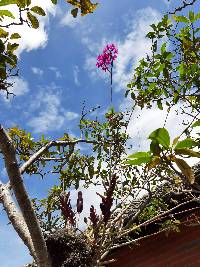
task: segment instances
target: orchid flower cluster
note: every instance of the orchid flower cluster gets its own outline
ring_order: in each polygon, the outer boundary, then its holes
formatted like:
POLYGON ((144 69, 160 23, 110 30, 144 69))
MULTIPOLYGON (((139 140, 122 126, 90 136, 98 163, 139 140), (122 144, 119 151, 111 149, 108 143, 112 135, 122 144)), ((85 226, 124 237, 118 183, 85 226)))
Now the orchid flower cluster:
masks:
POLYGON ((118 50, 114 44, 108 44, 104 49, 102 54, 101 54, 97 57, 97 61, 96 66, 106 72, 107 71, 109 72, 110 76, 110 84, 111 102, 112 102, 112 83, 113 67, 113 63, 116 59, 118 54, 118 50))
POLYGON ((97 61, 96 65, 99 69, 100 68, 106 72, 107 71, 111 72, 110 67, 111 69, 113 65, 113 61, 116 60, 118 54, 118 50, 114 44, 108 44, 104 49, 102 54, 101 54, 97 57, 97 61))

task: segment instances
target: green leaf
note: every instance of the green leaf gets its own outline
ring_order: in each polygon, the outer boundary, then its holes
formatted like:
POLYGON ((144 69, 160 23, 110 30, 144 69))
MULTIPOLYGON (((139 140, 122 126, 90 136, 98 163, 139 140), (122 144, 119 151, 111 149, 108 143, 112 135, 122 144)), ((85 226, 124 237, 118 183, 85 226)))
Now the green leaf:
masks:
POLYGON ((189 180, 190 184, 193 184, 195 181, 195 177, 192 169, 187 163, 187 162, 182 159, 178 158, 175 158, 175 162, 178 167, 181 171, 188 179, 188 182, 189 180))
POLYGON ((162 44, 161 48, 161 52, 163 55, 165 51, 166 53, 166 44, 167 46, 166 42, 162 44))
POLYGON ((133 154, 129 156, 128 155, 128 159, 126 159, 125 164, 134 165, 139 165, 150 162, 151 158, 151 154, 148 152, 137 152, 133 154))
POLYGON ((177 146, 176 144, 175 149, 184 148, 191 148, 197 145, 197 144, 194 140, 190 138, 187 138, 177 143, 177 146))
POLYGON ((29 20, 30 21, 33 28, 35 29, 39 28, 39 22, 37 18, 29 12, 27 12, 27 16, 29 20))
POLYGON ((199 19, 200 19, 200 13, 197 13, 195 16, 195 21, 199 19))
POLYGON ((0 38, 7 38, 9 33, 3 29, 1 27, 0 29, 0 38))
POLYGON ((10 37, 10 39, 17 39, 21 38, 21 35, 17 33, 13 33, 10 37))
POLYGON ((26 4, 27 7, 31 5, 31 0, 25 0, 26 4))
POLYGON ((35 13, 39 15, 44 16, 46 15, 45 11, 40 7, 39 6, 35 6, 30 9, 30 10, 35 13))
POLYGON ((74 8, 76 9, 72 9, 71 12, 72 15, 75 19, 77 16, 78 12, 78 8, 74 8))
POLYGON ((200 126, 200 120, 198 120, 191 126, 194 127, 200 126))
POLYGON ((17 4, 19 2, 16 0, 1 0, 0 2, 0 6, 4 6, 13 4, 17 4))
POLYGON ((150 146, 150 150, 154 156, 159 156, 162 150, 161 149, 158 142, 156 140, 152 140, 150 146))
POLYGON ((58 1, 59 0, 51 0, 52 3, 56 5, 58 1))
POLYGON ((0 17, 4 17, 5 16, 15 19, 15 16, 8 10, 0 10, 0 17))
POLYGON ((190 22, 188 18, 184 16, 178 16, 174 15, 172 16, 173 18, 176 22, 181 22, 189 24, 188 23, 190 22))
POLYGON ((158 129, 154 131, 149 135, 148 139, 154 140, 156 141, 165 148, 169 148, 170 144, 170 137, 168 131, 164 128, 158 128, 158 129))
POLYGON ((161 99, 157 100, 157 105, 160 110, 163 110, 163 108, 161 100, 159 100, 161 99))
POLYGON ((191 22, 194 22, 195 20, 194 12, 193 11, 189 11, 189 18, 191 22))
MULTIPOLYGON (((0 38, 0 54, 2 54, 4 52, 5 48, 5 46, 2 40, 0 38)), ((2 60, 2 59, 1 58, 1 60, 2 60)))
POLYGON ((12 43, 8 43, 7 46, 7 50, 12 53, 19 47, 19 44, 15 43, 11 44, 12 43))
POLYGON ((16 62, 9 57, 7 56, 5 56, 3 57, 6 63, 10 65, 10 66, 14 68, 15 66, 16 68, 16 62))
POLYGON ((180 137, 181 136, 176 136, 178 137, 175 137, 172 143, 172 146, 175 146, 177 143, 180 137))

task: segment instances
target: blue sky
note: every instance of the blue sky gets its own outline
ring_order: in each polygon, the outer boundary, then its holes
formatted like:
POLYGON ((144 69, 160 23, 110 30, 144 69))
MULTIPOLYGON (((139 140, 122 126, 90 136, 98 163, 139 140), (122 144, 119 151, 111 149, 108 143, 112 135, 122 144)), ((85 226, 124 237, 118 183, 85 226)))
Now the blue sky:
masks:
MULTIPOLYGON (((50 138, 56 138, 67 132, 76 136, 80 134, 77 127, 83 101, 86 101, 86 108, 90 109, 100 104, 99 116, 110 106, 108 76, 97 69, 95 65, 97 56, 107 43, 115 43, 119 50, 119 56, 115 66, 114 79, 114 97, 113 105, 117 108, 130 106, 130 101, 124 99, 126 84, 130 81, 134 68, 139 60, 149 51, 149 42, 144 38, 149 29, 148 25, 159 20, 164 13, 171 7, 166 0, 122 0, 102 0, 94 14, 73 19, 69 11, 69 6, 63 1, 56 7, 51 5, 50 0, 45 0, 41 5, 46 9, 48 16, 42 19, 40 30, 32 30, 26 27, 18 28, 22 36, 22 43, 19 50, 20 62, 19 61, 20 75, 15 80, 13 91, 17 96, 8 100, 1 94, 0 99, 1 108, 0 112, 1 122, 6 128, 15 125, 32 132, 35 137, 43 133, 50 138)), ((6 224, 7 220, 2 210, 0 224, 0 261, 2 267, 19 267, 28 262, 30 258, 25 247, 17 237, 11 226, 6 224)), ((164 122, 165 113, 152 108, 151 112, 145 110, 138 121, 139 111, 136 111, 133 119, 130 124, 129 133, 137 142, 138 149, 145 148, 147 144, 144 138, 153 130, 164 122)), ((47 180, 41 181, 35 177, 25 177, 25 182, 31 196, 41 195, 45 193, 50 184, 47 180)), ((177 124, 176 128, 172 127, 172 135, 176 135, 180 128, 175 117, 170 115, 168 122, 168 127, 177 124)), ((2 165, 1 173, 2 180, 6 181, 5 172, 2 165)), ((34 5, 42 1, 33 0, 34 5)))

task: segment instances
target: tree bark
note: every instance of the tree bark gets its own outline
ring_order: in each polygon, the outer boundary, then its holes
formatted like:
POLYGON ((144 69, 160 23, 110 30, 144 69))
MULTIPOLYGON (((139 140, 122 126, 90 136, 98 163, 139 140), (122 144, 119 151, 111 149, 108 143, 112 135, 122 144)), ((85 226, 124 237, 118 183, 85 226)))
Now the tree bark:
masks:
POLYGON ((31 238, 27 226, 21 213, 17 208, 12 198, 10 190, 8 189, 8 185, 6 185, 0 182, 0 202, 1 202, 3 206, 12 225, 17 233, 24 243, 28 248, 31 254, 31 255, 34 259, 36 262, 36 256, 31 238))
POLYGON ((38 267, 51 267, 51 263, 44 238, 36 216, 30 199, 24 185, 22 176, 21 176, 17 160, 14 146, 10 138, 3 127, 0 124, 0 148, 2 153, 3 153, 5 164, 9 179, 17 201, 25 221, 30 234, 37 259, 37 263, 38 267))

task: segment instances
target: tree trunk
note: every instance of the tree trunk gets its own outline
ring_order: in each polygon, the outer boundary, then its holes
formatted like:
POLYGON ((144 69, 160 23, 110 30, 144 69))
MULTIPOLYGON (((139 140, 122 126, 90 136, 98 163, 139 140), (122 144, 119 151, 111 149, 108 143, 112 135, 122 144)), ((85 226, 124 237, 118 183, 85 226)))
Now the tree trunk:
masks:
POLYGON ((37 259, 37 263, 38 267, 51 267, 51 263, 44 238, 36 216, 30 199, 24 185, 22 176, 21 176, 17 160, 14 146, 11 139, 7 134, 3 127, 0 124, 0 147, 2 154, 3 152, 5 164, 9 179, 17 201, 25 221, 30 234, 37 259))
POLYGON ((12 198, 11 193, 8 187, 8 185, 6 185, 0 182, 0 202, 1 202, 3 206, 12 225, 17 233, 24 243, 28 248, 31 254, 31 255, 34 259, 36 262, 36 256, 31 238, 27 226, 21 213, 17 208, 12 198))

